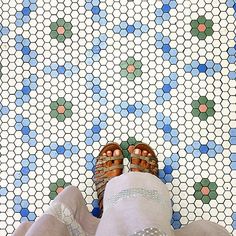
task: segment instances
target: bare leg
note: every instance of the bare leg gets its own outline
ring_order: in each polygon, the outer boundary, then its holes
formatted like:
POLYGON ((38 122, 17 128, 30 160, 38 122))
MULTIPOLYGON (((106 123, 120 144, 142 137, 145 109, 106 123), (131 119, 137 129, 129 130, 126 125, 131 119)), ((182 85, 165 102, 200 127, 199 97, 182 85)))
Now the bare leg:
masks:
POLYGON ((26 222, 21 223, 17 229, 13 234, 12 236, 25 236, 26 233, 29 229, 33 223, 33 222, 26 221, 26 222))
POLYGON ((25 235, 26 236, 65 236, 69 236, 69 233, 66 227, 66 225, 61 222, 54 217, 55 216, 48 215, 44 214, 46 215, 43 215, 37 220, 35 222, 29 229, 25 235))
POLYGON ((200 236, 198 235, 207 236, 230 236, 226 229, 225 229, 221 226, 218 224, 214 223, 210 221, 200 220, 193 222, 180 229, 174 231, 175 236, 190 236, 188 235, 195 236, 200 236))
MULTIPOLYGON (((64 204, 72 213, 75 219, 82 227, 86 232, 90 233, 95 234, 97 226, 99 220, 91 215, 88 211, 87 206, 86 208, 85 202, 79 189, 73 186, 68 186, 57 196, 51 204, 52 206, 58 203, 64 204)), ((44 214, 34 222, 31 227, 27 225, 19 226, 19 228, 15 231, 14 236, 54 236, 69 236, 69 233, 65 224, 64 224, 54 216, 48 214, 44 214)))

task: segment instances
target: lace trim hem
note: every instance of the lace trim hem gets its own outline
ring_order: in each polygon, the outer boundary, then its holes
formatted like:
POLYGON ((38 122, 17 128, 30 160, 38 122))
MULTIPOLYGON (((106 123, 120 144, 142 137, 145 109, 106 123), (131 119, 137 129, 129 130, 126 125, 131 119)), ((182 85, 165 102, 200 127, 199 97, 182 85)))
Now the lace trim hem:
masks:
POLYGON ((49 206, 51 207, 43 214, 48 214, 54 216, 58 220, 66 225, 67 228, 70 235, 71 236, 87 236, 87 235, 84 231, 81 226, 75 219, 73 214, 65 205, 61 203, 58 203, 54 205, 49 206))

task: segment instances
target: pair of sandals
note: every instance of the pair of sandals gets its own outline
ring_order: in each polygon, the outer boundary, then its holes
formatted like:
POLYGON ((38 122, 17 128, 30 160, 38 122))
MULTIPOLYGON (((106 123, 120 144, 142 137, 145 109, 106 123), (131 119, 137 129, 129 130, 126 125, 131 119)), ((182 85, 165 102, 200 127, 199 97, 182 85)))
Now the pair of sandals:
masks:
MULTIPOLYGON (((123 161, 124 157, 123 156, 121 147, 117 143, 113 142, 104 146, 100 152, 97 158, 95 174, 95 183, 98 196, 98 200, 100 209, 102 215, 103 207, 103 197, 106 185, 109 180, 114 177, 121 175, 123 172, 123 161), (120 155, 114 156, 114 150, 120 150, 120 155), (103 155, 108 151, 112 151, 112 156, 103 155)), ((158 162, 156 154, 150 146, 144 143, 139 143, 133 147, 131 152, 130 169, 131 171, 142 172, 151 173, 149 174, 157 175, 158 169, 158 162), (146 150, 145 155, 137 154, 133 151, 136 149, 140 149, 141 151, 146 150)))

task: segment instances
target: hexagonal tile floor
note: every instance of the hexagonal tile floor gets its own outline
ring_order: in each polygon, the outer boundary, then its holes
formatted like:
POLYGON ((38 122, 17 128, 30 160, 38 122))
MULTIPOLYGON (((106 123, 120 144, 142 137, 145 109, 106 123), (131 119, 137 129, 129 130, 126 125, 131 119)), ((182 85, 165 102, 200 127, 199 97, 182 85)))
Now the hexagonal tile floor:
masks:
POLYGON ((20 223, 27 220, 33 221, 46 209, 57 194, 70 184, 77 186, 83 193, 90 211, 95 215, 99 214, 97 199, 93 178, 95 161, 101 147, 111 140, 121 144, 125 157, 126 171, 128 171, 129 151, 132 146, 141 141, 148 143, 157 151, 160 164, 159 176, 167 185, 171 193, 173 208, 172 226, 177 229, 188 223, 201 218, 219 223, 232 233, 236 234, 236 74, 236 0, 160 0, 113 0, 109 1, 103 0, 46 0, 42 1, 30 0, 0 1, 0 84, 1 152, 0 193, 1 197, 0 216, 0 232, 2 236, 11 234, 20 223))

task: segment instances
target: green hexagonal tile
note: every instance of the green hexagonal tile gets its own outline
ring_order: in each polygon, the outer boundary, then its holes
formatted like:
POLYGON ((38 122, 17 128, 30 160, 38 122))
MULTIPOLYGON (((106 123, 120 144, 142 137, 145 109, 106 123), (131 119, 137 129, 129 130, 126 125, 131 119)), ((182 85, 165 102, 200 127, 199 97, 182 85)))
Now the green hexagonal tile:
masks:
POLYGON ((122 69, 120 73, 121 76, 123 77, 127 77, 128 73, 129 72, 125 69, 122 69))
POLYGON ((64 186, 65 189, 66 187, 71 185, 71 183, 65 183, 64 186))
POLYGON ((206 103, 207 107, 209 108, 213 108, 215 106, 215 102, 212 100, 208 100, 206 103))
POLYGON ((67 110, 64 112, 64 116, 67 118, 71 117, 73 113, 72 112, 71 110, 67 110))
POLYGON ((202 184, 198 182, 194 184, 194 187, 195 191, 200 191, 202 188, 202 184))
POLYGON ((213 33, 214 32, 212 28, 207 28, 205 31, 205 33, 207 36, 211 36, 213 33))
POLYGON ((128 63, 126 61, 122 61, 120 64, 120 66, 122 69, 126 69, 128 67, 128 63))
POLYGON ((202 186, 206 187, 209 186, 210 182, 208 179, 204 178, 201 180, 201 182, 202 186))
POLYGON ((128 149, 129 145, 128 142, 124 141, 122 141, 120 145, 122 149, 128 149))
POLYGON ((137 141, 136 140, 134 137, 129 137, 127 141, 130 147, 130 145, 135 145, 137 141))
POLYGON ((193 36, 198 36, 199 31, 197 30, 199 29, 194 28, 192 29, 190 30, 192 31, 190 31, 193 36))
POLYGON ((65 185, 65 181, 62 179, 58 179, 57 182, 58 187, 63 187, 65 185))
POLYGON ((57 184, 55 183, 51 183, 49 186, 50 191, 56 191, 57 187, 57 184))
POLYGON ((53 118, 56 118, 57 117, 59 113, 58 114, 57 110, 53 110, 50 112, 50 116, 53 118))
POLYGON ((211 28, 213 25, 213 21, 211 20, 206 20, 205 24, 207 28, 211 28))
POLYGON ((130 159, 130 154, 128 150, 124 150, 122 151, 124 156, 124 157, 128 159, 129 161, 130 159))
POLYGON ((72 28, 72 24, 70 22, 66 22, 64 25, 65 30, 71 30, 72 28))
POLYGON ((67 102, 66 101, 64 105, 65 109, 71 109, 72 107, 72 103, 68 101, 67 102))
POLYGON ((212 190, 216 190, 217 188, 217 187, 216 183, 212 182, 209 184, 209 189, 212 190))
POLYGON ((208 116, 213 116, 215 114, 215 110, 211 108, 208 108, 206 112, 208 116))
POLYGON ((131 57, 130 56, 127 60, 128 65, 130 65, 134 64, 135 60, 135 59, 131 57))
POLYGON ((50 192, 49 197, 51 200, 54 200, 57 195, 57 193, 55 192, 50 192))
POLYGON ((198 100, 200 104, 207 104, 205 103, 209 100, 204 96, 200 96, 198 100))
POLYGON ((127 76, 128 80, 134 80, 135 76, 133 73, 129 73, 127 76))
POLYGON ((65 119, 66 118, 64 114, 58 114, 57 119, 59 122, 63 122, 65 119))
POLYGON ((64 42, 65 38, 65 36, 63 35, 59 35, 58 34, 57 39, 59 42, 64 42))
POLYGON ((206 119, 207 121, 208 115, 207 113, 206 113, 200 113, 199 116, 200 119, 205 121, 206 119))
POLYGON ((58 26, 64 26, 65 22, 65 20, 61 18, 59 18, 56 23, 57 23, 58 26))
POLYGON ((56 110, 58 106, 57 102, 56 101, 52 101, 54 102, 51 102, 50 107, 52 110, 56 110))
POLYGON ((50 33, 50 37, 54 39, 55 38, 57 38, 58 34, 56 31, 51 31, 50 33))
POLYGON ((134 75, 140 77, 142 73, 143 72, 139 69, 137 69, 134 71, 134 75))
POLYGON ((202 201, 204 204, 208 204, 210 201, 210 200, 209 196, 204 196, 202 197, 202 201))
POLYGON ((201 17, 198 17, 197 21, 201 24, 204 24, 206 22, 206 18, 203 16, 199 16, 201 17))
POLYGON ((67 102, 66 101, 65 99, 61 97, 62 98, 58 98, 57 100, 57 104, 59 105, 63 105, 67 102))
POLYGON ((193 109, 192 111, 192 115, 196 117, 198 117, 200 113, 199 109, 193 109))
POLYGON ((142 65, 141 61, 135 61, 134 64, 135 68, 139 69, 143 66, 142 65))
POLYGON ((201 200, 203 195, 202 194, 200 191, 196 191, 194 194, 195 199, 197 200, 201 200))
POLYGON ((212 200, 217 198, 217 194, 216 191, 211 191, 209 194, 209 198, 212 199, 212 200))
POLYGON ((202 32, 198 33, 197 37, 202 40, 206 38, 207 34, 206 36, 205 32, 202 32))
POLYGON ((199 24, 197 20, 192 20, 190 23, 191 27, 193 28, 197 28, 199 24))
POLYGON ((198 109, 200 105, 199 101, 197 100, 196 100, 191 103, 191 104, 193 108, 198 109))
POLYGON ((53 31, 56 31, 58 27, 58 26, 56 22, 52 22, 50 25, 50 29, 53 31))
POLYGON ((65 30, 64 35, 66 38, 70 38, 72 36, 72 32, 70 31, 66 31, 65 30))

